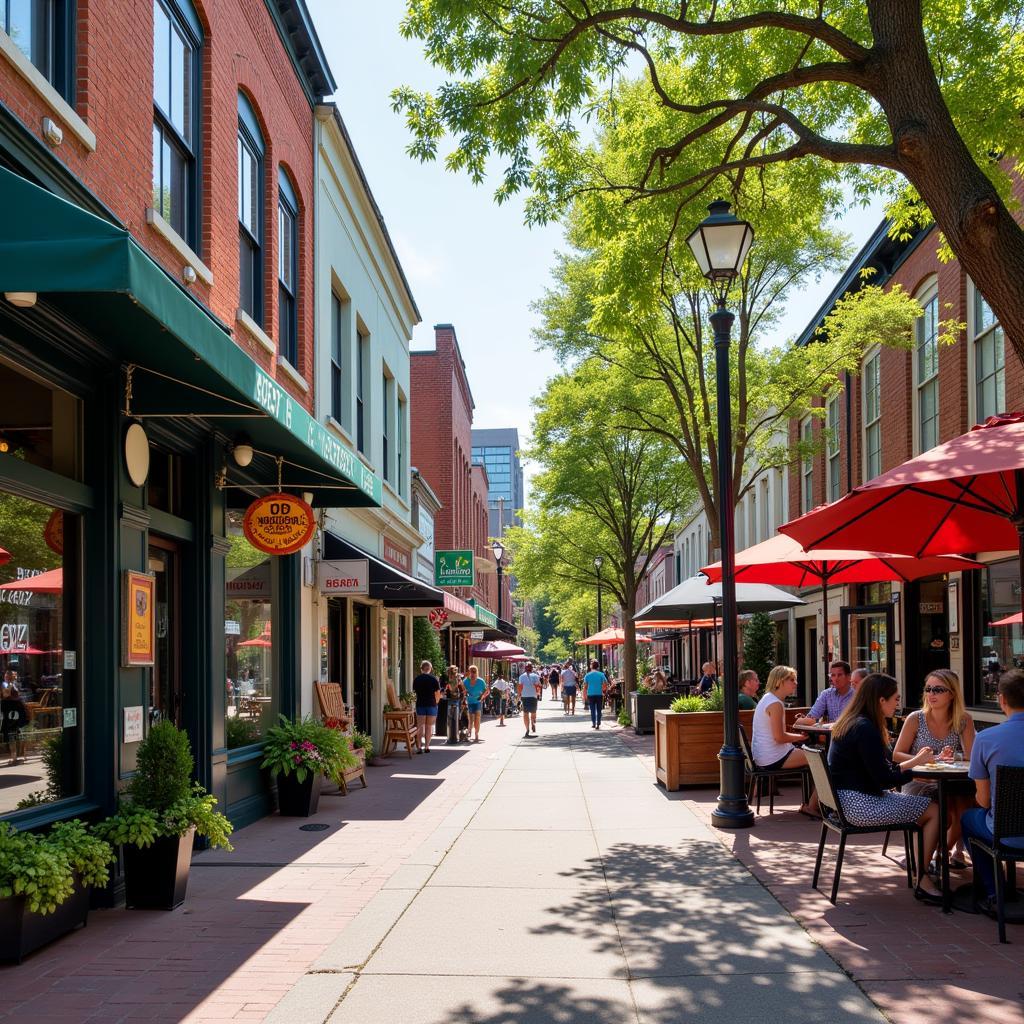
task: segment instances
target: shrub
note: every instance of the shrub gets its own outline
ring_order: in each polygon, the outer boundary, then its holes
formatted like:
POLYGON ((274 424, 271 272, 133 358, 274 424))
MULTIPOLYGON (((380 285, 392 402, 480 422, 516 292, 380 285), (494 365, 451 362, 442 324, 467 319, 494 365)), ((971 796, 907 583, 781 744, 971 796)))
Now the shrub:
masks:
POLYGON ((426 617, 418 616, 413 619, 413 657, 417 673, 422 660, 428 660, 433 664, 434 675, 442 678, 447 668, 447 664, 437 632, 426 617))
POLYGON ((264 751, 264 759, 261 766, 267 768, 275 775, 282 774, 286 776, 294 771, 298 782, 302 783, 310 773, 319 773, 337 781, 346 770, 355 766, 357 762, 343 733, 309 717, 296 722, 280 715, 279 724, 268 730, 264 751))
POLYGON ((629 705, 624 702, 618 713, 617 719, 619 726, 627 727, 632 724, 629 705))
POLYGON ((374 749, 371 736, 358 730, 353 730, 350 741, 353 748, 360 748, 364 750, 367 762, 374 756, 374 749))
POLYGON ((167 719, 153 725, 139 746, 135 773, 129 782, 126 791, 134 803, 161 812, 190 795, 193 766, 193 760, 187 734, 167 719))
POLYGON ((724 691, 721 684, 716 684, 712 689, 707 697, 703 697, 695 695, 678 697, 670 706, 670 711, 678 713, 687 713, 717 711, 724 711, 724 691))
POLYGON ((776 662, 776 650, 777 632, 775 623, 766 613, 760 612, 753 615, 744 627, 743 659, 744 667, 756 671, 761 684, 765 683, 769 672, 776 662))

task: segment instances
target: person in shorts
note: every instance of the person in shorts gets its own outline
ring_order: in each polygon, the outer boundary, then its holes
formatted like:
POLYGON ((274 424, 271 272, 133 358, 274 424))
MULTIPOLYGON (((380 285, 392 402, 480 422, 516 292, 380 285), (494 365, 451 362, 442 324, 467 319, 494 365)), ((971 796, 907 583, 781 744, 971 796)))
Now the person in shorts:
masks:
POLYGON ((432 663, 426 659, 420 663, 420 674, 413 680, 412 687, 416 697, 415 713, 416 717, 418 749, 424 754, 430 752, 430 741, 432 737, 438 712, 438 703, 441 683, 433 673, 432 663))
POLYGON ((551 700, 558 700, 558 690, 560 678, 560 674, 559 667, 556 665, 551 667, 548 676, 548 680, 551 690, 551 700))
POLYGON ((532 662, 526 662, 524 671, 518 678, 517 689, 522 701, 525 732, 524 738, 528 738, 532 735, 536 736, 536 720, 538 700, 542 687, 540 676, 534 672, 532 662))
POLYGON ((482 713, 482 702, 487 689, 485 681, 479 677, 477 665, 470 665, 468 669, 468 675, 464 682, 467 700, 467 708, 469 719, 469 728, 473 735, 472 742, 477 743, 481 742, 479 733, 481 725, 482 713))
POLYGON ((563 710, 565 715, 571 715, 575 713, 575 709, 577 690, 577 674, 572 664, 571 660, 567 660, 560 674, 563 702, 563 710))
POLYGON ((496 712, 499 718, 498 727, 505 727, 505 716, 508 700, 508 695, 510 687, 509 682, 502 677, 500 669, 497 669, 491 685, 492 698, 496 712))

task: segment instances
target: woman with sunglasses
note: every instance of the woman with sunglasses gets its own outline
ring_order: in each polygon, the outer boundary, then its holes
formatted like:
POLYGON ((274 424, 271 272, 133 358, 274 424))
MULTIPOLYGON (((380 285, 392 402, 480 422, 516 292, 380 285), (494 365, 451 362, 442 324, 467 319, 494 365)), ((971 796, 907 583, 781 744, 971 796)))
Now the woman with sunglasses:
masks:
MULTIPOLYGON (((969 761, 975 737, 975 729, 971 717, 967 714, 958 675, 950 669, 938 669, 929 674, 925 680, 922 708, 908 715, 895 746, 892 760, 898 764, 909 760, 923 748, 928 747, 937 752, 936 760, 950 761, 960 754, 965 762, 969 761)), ((959 816, 975 804, 969 797, 950 794, 948 801, 947 841, 950 852, 950 868, 966 868, 959 816)), ((935 782, 915 780, 903 786, 903 792, 935 798, 938 786, 935 782)))

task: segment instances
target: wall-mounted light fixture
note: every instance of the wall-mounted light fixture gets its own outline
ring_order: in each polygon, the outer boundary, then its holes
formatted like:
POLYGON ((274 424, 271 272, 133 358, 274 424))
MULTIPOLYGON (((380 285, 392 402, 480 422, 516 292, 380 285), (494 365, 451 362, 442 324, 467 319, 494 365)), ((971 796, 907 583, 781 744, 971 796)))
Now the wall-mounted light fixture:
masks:
POLYGON ((244 468, 248 467, 252 463, 254 456, 254 448, 248 436, 244 434, 240 434, 236 438, 232 447, 232 453, 234 460, 239 467, 244 468))
POLYGON ((10 291, 4 293, 5 299, 11 304, 19 308, 29 308, 34 307, 37 301, 37 293, 33 291, 10 291))

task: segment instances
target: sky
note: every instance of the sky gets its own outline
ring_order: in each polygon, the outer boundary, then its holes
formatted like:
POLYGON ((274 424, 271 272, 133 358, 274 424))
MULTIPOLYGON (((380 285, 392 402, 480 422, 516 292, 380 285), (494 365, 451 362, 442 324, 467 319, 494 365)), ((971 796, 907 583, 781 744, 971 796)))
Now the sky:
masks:
MULTIPOLYGON (((405 0, 307 0, 338 89, 335 98, 383 216, 424 321, 414 330, 413 349, 433 348, 433 324, 454 323, 475 401, 474 427, 518 427, 522 443, 528 439, 532 399, 559 368, 550 353, 538 351, 531 333, 539 321, 530 307, 550 285, 555 254, 564 245, 560 226, 525 227, 522 203, 513 200, 500 207, 492 200, 497 178, 476 187, 467 175, 445 171, 442 160, 423 165, 406 154, 410 136, 401 116, 390 109, 390 92, 400 84, 430 89, 444 80, 427 62, 418 42, 404 40, 398 32, 405 0)), ((779 329, 779 340, 799 333, 836 283, 834 275, 808 287, 794 298, 779 329)), ((859 248, 881 221, 881 207, 854 208, 840 224, 859 248)), ((528 489, 531 466, 525 466, 528 489)))

